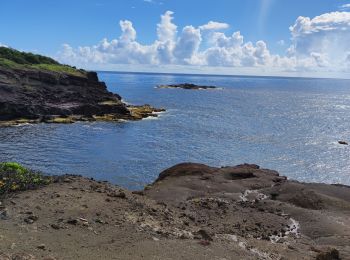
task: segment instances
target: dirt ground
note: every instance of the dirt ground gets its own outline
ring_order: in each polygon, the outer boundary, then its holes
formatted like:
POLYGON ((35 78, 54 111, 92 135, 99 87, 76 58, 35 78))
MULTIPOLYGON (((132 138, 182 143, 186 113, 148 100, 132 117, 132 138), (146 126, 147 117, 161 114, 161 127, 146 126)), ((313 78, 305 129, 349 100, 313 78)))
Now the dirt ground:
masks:
POLYGON ((141 191, 132 192, 105 182, 100 182, 77 176, 65 176, 55 183, 36 190, 20 192, 1 202, 0 209, 0 259, 152 259, 206 259, 210 260, 249 259, 350 259, 350 187, 340 185, 308 184, 288 180, 274 171, 262 169, 255 165, 244 165, 232 167, 216 168, 198 164, 185 163, 175 166, 161 173, 159 179, 141 191))

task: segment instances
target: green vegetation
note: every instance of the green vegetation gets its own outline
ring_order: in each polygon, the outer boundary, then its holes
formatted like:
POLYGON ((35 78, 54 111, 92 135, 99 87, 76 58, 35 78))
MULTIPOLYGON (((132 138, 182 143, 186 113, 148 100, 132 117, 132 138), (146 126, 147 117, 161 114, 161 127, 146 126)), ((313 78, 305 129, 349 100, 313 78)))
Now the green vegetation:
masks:
POLYGON ((59 63, 51 58, 40 55, 38 55, 31 53, 21 52, 10 48, 4 47, 0 47, 0 58, 3 58, 14 62, 18 64, 26 65, 41 64, 54 64, 58 65, 59 63))
POLYGON ((36 69, 43 70, 52 71, 56 72, 69 74, 77 76, 82 76, 82 77, 86 76, 86 72, 83 70, 79 70, 70 66, 58 64, 59 65, 51 64, 38 64, 36 65, 32 65, 31 67, 36 69))
POLYGON ((17 191, 21 191, 30 189, 34 189, 44 185, 51 183, 53 178, 44 176, 41 173, 35 172, 24 167, 17 163, 11 162, 4 162, 0 164, 0 199, 6 197, 9 193, 17 191))
POLYGON ((77 76, 82 76, 82 77, 86 76, 86 72, 83 70, 79 70, 73 67, 67 65, 63 65, 51 58, 31 53, 21 52, 10 48, 4 47, 0 47, 0 67, 3 67, 11 69, 25 69, 44 70, 56 72, 61 73, 65 73, 77 76))

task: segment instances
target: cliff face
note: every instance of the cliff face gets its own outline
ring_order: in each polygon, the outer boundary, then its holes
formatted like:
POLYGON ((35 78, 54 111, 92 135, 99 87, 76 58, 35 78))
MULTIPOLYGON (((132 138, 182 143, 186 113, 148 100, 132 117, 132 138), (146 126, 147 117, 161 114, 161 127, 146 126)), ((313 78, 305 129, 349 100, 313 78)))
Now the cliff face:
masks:
POLYGON ((100 116, 108 114, 113 114, 119 118, 130 118, 131 115, 125 104, 121 102, 121 97, 108 91, 107 90, 105 83, 99 81, 96 72, 87 72, 79 76, 66 73, 53 72, 49 71, 24 69, 9 69, 0 67, 0 120, 14 120, 19 118, 44 120, 49 119, 55 116, 65 117, 70 116, 82 116, 87 118, 95 116, 100 116))

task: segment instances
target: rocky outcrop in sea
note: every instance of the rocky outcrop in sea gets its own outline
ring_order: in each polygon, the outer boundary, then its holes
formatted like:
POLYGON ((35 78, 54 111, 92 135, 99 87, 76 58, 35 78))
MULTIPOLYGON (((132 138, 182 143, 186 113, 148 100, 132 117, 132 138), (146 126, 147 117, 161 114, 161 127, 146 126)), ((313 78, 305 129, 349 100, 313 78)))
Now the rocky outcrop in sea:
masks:
POLYGON ((161 85, 157 86, 157 88, 162 89, 178 89, 195 90, 206 90, 221 89, 215 86, 209 86, 199 85, 188 83, 182 83, 184 84, 179 84, 161 85))

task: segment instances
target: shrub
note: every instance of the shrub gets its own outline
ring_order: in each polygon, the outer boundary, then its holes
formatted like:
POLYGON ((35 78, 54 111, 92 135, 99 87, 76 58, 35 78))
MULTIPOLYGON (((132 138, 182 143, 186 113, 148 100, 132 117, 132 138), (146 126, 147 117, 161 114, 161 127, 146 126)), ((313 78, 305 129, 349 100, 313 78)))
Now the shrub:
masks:
POLYGON ((33 171, 24 167, 17 163, 11 162, 4 162, 0 164, 0 198, 3 198, 7 196, 12 192, 21 191, 38 188, 38 187, 49 184, 52 180, 52 177, 43 176, 41 173, 33 171))
POLYGON ((48 57, 31 53, 23 52, 18 51, 14 49, 5 47, 0 47, 0 58, 3 58, 14 62, 18 64, 28 65, 39 64, 51 64, 58 65, 59 63, 53 59, 48 57))

